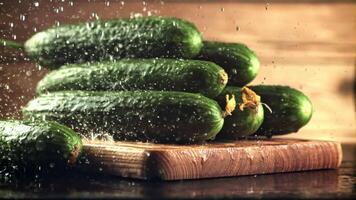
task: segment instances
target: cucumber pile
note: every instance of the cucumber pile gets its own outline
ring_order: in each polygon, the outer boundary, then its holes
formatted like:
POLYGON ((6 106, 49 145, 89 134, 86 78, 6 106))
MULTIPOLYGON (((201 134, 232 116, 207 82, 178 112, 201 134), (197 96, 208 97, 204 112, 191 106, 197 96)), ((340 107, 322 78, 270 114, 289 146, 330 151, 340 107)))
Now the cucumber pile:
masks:
POLYGON ((261 85, 247 86, 258 74, 260 63, 256 54, 244 44, 213 41, 204 41, 195 25, 185 20, 169 17, 143 17, 139 18, 98 21, 54 27, 37 33, 23 44, 1 39, 1 44, 23 50, 33 61, 52 70, 38 84, 35 99, 31 100, 23 110, 24 121, 8 121, 0 122, 0 167, 5 167, 15 162, 25 169, 35 166, 47 166, 49 162, 59 166, 74 162, 73 151, 79 156, 81 150, 81 140, 76 132, 82 137, 93 139, 104 136, 111 140, 182 144, 199 143, 214 140, 235 140, 252 136, 267 137, 295 132, 309 122, 313 111, 310 100, 301 92, 286 86, 275 86, 261 85), (22 146, 26 144, 31 151, 23 151, 22 146), (48 151, 50 156, 45 155, 43 151, 48 151), (6 161, 5 154, 11 156, 6 161), (47 149, 51 144, 54 149, 47 149), (37 149, 39 143, 43 148, 37 149))

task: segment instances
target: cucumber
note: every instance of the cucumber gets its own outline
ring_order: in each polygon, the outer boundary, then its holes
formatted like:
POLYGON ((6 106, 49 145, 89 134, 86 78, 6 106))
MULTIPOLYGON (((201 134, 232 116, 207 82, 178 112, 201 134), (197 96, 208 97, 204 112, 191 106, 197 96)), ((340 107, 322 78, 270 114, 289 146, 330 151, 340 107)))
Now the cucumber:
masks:
POLYGON ((184 58, 191 58, 197 55, 201 49, 202 43, 201 35, 195 26, 191 23, 184 20, 171 17, 159 17, 145 17, 126 19, 105 20, 100 20, 84 23, 58 26, 37 33, 27 40, 24 45, 19 45, 11 41, 4 41, 5 46, 17 48, 23 48, 29 57, 46 67, 55 68, 66 63, 82 63, 90 61, 98 61, 107 60, 115 58, 150 58, 161 57, 184 58))
POLYGON ((224 121, 223 117, 224 115, 219 105, 214 101, 202 95, 182 92, 139 91, 102 92, 84 91, 64 91, 58 92, 43 94, 28 103, 23 112, 25 118, 44 118, 60 122, 89 137, 95 134, 108 135, 115 140, 146 141, 160 143, 190 143, 201 142, 209 139, 213 139, 223 126, 224 121))
POLYGON ((247 87, 239 88, 240 87, 227 86, 223 91, 216 99, 220 106, 224 106, 226 99, 227 95, 235 97, 236 101, 240 108, 234 110, 231 115, 226 117, 223 127, 221 131, 216 138, 217 140, 226 139, 236 139, 243 138, 250 135, 254 134, 261 125, 263 121, 264 117, 264 110, 260 102, 259 96, 247 87))
POLYGON ((80 137, 72 130, 55 122, 41 121, 26 121, 11 120, 7 121, 0 121, 0 178, 7 178, 4 176, 40 174, 51 172, 64 169, 69 166, 75 164, 82 150, 82 142, 80 137))
POLYGON ((203 41, 203 47, 200 53, 197 58, 197 59, 210 61, 215 63, 222 67, 228 73, 229 77, 229 81, 228 85, 235 86, 244 86, 250 82, 256 77, 260 67, 260 63, 255 53, 245 45, 240 43, 229 43, 209 41, 203 41))
POLYGON ((311 102, 307 96, 300 91, 287 86, 273 85, 258 85, 254 86, 249 87, 261 96, 261 101, 268 105, 273 113, 266 111, 265 114, 264 121, 259 129, 256 133, 256 135, 269 136, 286 134, 296 132, 310 121, 313 111, 313 107, 311 102))
POLYGON ((216 97, 223 89, 227 82, 227 75, 223 69, 215 64, 207 61, 185 60, 164 59, 127 59, 86 64, 73 64, 61 67, 59 70, 55 70, 46 75, 39 83, 37 87, 37 93, 40 94, 46 92, 69 90, 111 91, 129 90, 148 90, 171 91, 183 91, 203 94, 209 97, 216 97))

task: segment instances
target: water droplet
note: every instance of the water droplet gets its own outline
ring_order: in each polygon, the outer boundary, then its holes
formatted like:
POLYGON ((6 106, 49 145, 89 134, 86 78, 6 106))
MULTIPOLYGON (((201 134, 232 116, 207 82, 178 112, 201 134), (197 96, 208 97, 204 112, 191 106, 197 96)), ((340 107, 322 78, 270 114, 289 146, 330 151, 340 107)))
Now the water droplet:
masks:
POLYGON ((240 29, 239 25, 238 27, 237 25, 235 29, 237 30, 235 31, 237 31, 241 30, 240 29))
POLYGON ((39 6, 39 2, 35 2, 33 3, 35 7, 38 7, 39 6))
POLYGON ((266 10, 268 10, 269 5, 271 4, 267 3, 266 2, 265 9, 266 10))
POLYGON ((20 14, 20 19, 21 21, 25 21, 26 17, 25 15, 20 14))
POLYGON ((26 72, 26 76, 31 76, 32 74, 33 73, 29 70, 27 71, 26 72))
POLYGON ((123 5, 126 3, 123 1, 120 2, 122 6, 123 5))
POLYGON ((10 22, 9 25, 11 27, 15 26, 14 25, 14 23, 10 22))
POLYGON ((70 6, 73 6, 74 4, 71 0, 69 3, 70 6))
POLYGON ((222 7, 221 9, 220 7, 220 11, 223 12, 226 10, 222 7))
POLYGON ((97 13, 94 12, 91 14, 91 18, 99 19, 99 15, 98 17, 97 13))
POLYGON ((49 166, 50 168, 54 168, 55 167, 55 163, 50 163, 49 166))
POLYGON ((106 6, 110 6, 110 1, 106 1, 105 4, 106 6))

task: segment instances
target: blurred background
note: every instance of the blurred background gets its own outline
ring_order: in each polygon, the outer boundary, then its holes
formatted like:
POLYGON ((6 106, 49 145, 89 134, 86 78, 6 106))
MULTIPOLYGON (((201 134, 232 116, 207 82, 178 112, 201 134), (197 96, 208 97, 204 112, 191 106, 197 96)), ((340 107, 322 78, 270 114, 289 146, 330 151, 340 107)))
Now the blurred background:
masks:
MULTIPOLYGON (((263 0, 241 1, 140 1, 88 0, 71 1, 67 0, 0 0, 0 38, 10 39, 22 42, 35 33, 49 27, 69 23, 73 23, 91 20, 153 15, 174 16, 188 20, 196 24, 205 39, 244 43, 254 50, 260 58, 261 68, 259 75, 251 84, 276 84, 289 85, 302 91, 311 98, 315 109, 313 117, 309 124, 299 131, 286 137, 342 141, 344 143, 356 143, 355 93, 356 51, 356 1, 340 0, 306 0, 296 1, 286 0, 267 1, 263 0)), ((21 52, 0 47, 0 119, 21 118, 20 110, 34 95, 34 90, 38 81, 46 74, 47 70, 29 61, 21 52)))

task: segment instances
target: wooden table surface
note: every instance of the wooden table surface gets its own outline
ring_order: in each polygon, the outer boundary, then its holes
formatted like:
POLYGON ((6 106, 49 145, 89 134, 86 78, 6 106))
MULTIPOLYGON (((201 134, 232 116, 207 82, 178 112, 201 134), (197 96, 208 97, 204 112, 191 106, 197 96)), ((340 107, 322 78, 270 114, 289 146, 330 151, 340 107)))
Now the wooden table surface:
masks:
POLYGON ((64 176, 52 178, 41 182, 25 182, 10 185, 0 184, 0 198, 23 199, 23 198, 44 199, 61 199, 65 198, 72 199, 159 199, 234 199, 238 198, 249 199, 318 199, 356 199, 356 194, 355 190, 356 182, 356 163, 348 158, 354 156, 356 151, 356 145, 343 145, 343 150, 345 153, 345 158, 340 168, 336 170, 322 170, 264 175, 257 175, 226 178, 218 178, 198 180, 172 181, 167 182, 157 181, 142 181, 109 176, 79 173, 75 171, 64 176))

